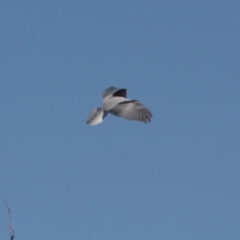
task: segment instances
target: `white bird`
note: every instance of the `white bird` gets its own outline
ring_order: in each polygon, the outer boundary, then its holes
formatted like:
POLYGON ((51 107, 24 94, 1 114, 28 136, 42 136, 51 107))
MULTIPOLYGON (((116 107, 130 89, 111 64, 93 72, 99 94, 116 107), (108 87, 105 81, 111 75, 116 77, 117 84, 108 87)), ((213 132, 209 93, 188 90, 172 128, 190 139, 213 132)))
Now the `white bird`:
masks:
POLYGON ((87 124, 91 125, 92 126, 96 125, 102 122, 103 120, 107 115, 109 113, 122 117, 129 120, 135 120, 147 123, 151 121, 152 114, 151 113, 142 103, 136 100, 126 99, 127 89, 121 88, 111 87, 107 89, 106 89, 103 94, 103 107, 99 108, 95 108, 90 114, 87 120, 87 124))

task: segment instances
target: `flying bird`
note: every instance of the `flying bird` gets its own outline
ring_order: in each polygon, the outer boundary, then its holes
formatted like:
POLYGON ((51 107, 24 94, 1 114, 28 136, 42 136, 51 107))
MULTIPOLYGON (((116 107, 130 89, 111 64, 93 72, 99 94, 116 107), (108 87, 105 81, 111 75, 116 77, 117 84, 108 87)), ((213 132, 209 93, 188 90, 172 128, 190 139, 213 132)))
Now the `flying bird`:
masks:
POLYGON ((103 106, 100 108, 95 108, 90 114, 87 120, 87 124, 93 126, 98 124, 101 123, 108 113, 110 113, 116 116, 122 117, 129 120, 134 120, 147 123, 151 121, 152 115, 150 111, 140 102, 137 100, 126 99, 127 91, 127 89, 121 88, 111 87, 107 89, 106 89, 103 94, 103 106))

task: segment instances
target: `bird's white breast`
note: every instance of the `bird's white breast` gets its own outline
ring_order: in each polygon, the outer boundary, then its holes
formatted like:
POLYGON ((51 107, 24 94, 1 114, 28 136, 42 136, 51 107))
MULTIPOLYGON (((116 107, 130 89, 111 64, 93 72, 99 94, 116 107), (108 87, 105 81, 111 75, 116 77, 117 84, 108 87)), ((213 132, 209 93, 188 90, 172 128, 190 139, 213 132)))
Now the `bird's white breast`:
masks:
POLYGON ((113 109, 116 105, 124 101, 126 101, 130 100, 123 97, 113 97, 111 98, 105 100, 105 98, 103 102, 103 107, 105 111, 109 111, 113 109))

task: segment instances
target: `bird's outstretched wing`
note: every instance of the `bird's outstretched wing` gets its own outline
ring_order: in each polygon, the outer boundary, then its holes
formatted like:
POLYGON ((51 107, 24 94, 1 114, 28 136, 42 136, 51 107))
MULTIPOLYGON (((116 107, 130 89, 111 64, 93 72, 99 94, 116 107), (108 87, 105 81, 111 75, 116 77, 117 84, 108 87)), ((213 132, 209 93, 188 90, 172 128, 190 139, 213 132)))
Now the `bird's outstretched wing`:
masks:
POLYGON ((118 103, 114 108, 108 111, 111 113, 117 116, 120 116, 130 120, 134 120, 144 122, 146 123, 151 121, 152 114, 151 113, 143 104, 136 100, 129 100, 118 103))
POLYGON ((111 97, 122 97, 126 98, 127 93, 127 89, 113 87, 109 87, 111 88, 106 89, 103 94, 103 99, 111 97))

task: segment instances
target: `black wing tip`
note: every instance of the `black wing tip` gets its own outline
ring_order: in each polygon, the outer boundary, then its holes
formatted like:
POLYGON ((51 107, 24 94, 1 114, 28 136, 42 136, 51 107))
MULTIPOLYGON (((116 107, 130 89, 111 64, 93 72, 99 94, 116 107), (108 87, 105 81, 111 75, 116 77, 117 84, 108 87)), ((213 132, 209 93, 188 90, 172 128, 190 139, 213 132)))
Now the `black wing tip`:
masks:
POLYGON ((127 101, 123 101, 119 103, 118 104, 118 105, 122 105, 130 103, 139 102, 136 100, 125 100, 127 101))
POLYGON ((116 97, 122 97, 126 98, 127 90, 127 89, 122 88, 120 89, 119 89, 113 93, 113 96, 116 97))

